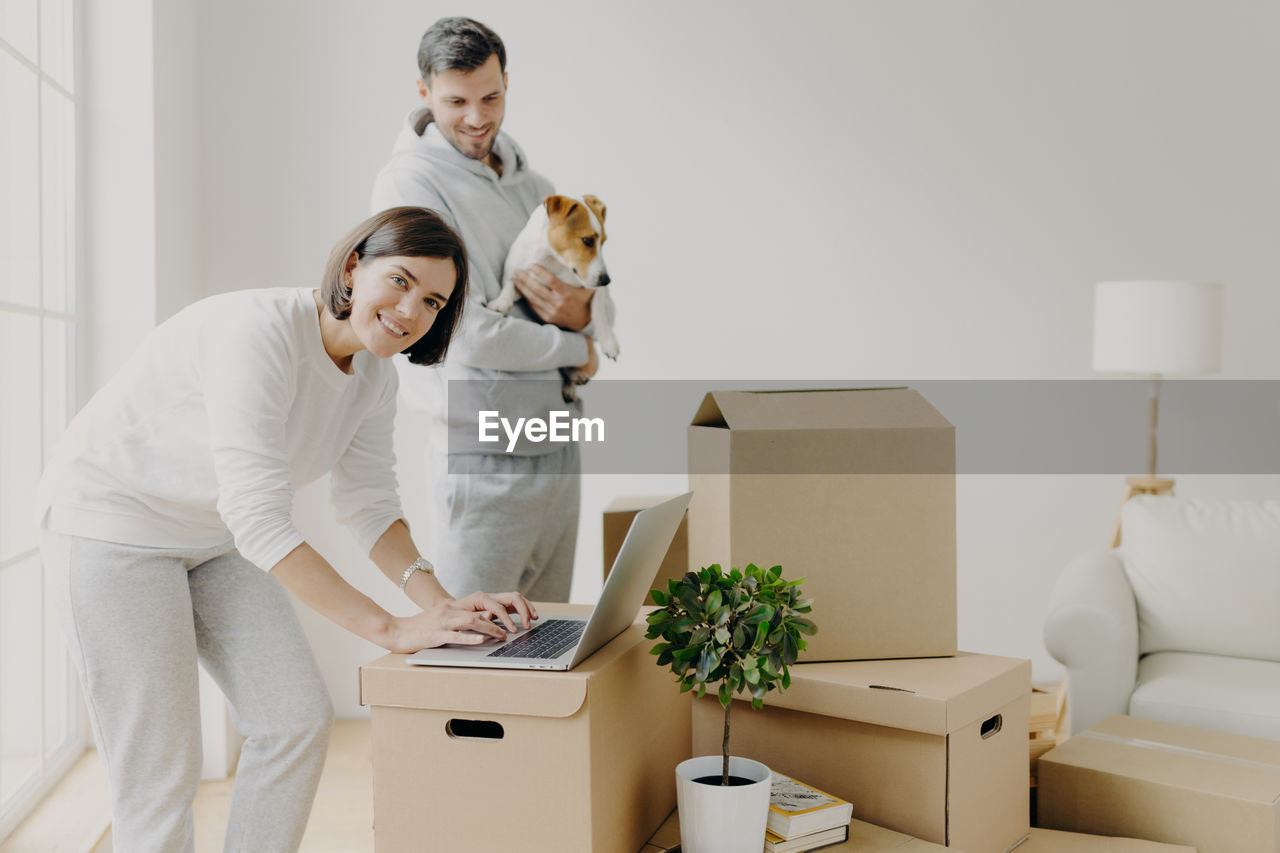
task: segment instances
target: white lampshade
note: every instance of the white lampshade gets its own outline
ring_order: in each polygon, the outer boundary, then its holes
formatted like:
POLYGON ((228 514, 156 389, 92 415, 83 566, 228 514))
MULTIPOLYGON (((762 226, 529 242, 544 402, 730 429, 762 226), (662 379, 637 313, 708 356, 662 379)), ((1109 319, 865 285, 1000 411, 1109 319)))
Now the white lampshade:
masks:
POLYGON ((1221 369, 1223 288, 1221 284, 1175 281, 1113 281, 1096 284, 1093 366, 1096 371, 1149 375, 1171 376, 1215 373, 1221 369))

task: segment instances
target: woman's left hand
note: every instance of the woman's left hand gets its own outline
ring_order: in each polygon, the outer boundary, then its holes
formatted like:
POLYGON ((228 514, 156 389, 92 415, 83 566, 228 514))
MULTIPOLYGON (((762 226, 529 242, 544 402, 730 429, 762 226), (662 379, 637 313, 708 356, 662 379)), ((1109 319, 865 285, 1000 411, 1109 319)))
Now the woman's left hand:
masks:
POLYGON ((490 593, 476 592, 451 602, 449 606, 468 611, 487 611, 511 632, 518 630, 510 614, 514 613, 520 616, 523 627, 528 627, 539 617, 532 605, 524 596, 517 592, 490 593))

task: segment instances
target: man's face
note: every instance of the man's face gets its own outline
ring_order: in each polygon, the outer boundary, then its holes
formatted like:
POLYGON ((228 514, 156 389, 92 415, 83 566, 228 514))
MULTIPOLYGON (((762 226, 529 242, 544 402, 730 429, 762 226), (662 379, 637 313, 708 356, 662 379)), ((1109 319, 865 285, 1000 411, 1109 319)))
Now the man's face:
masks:
POLYGON ((428 81, 419 80, 418 84, 423 103, 431 109, 435 121, 445 138, 460 152, 471 159, 480 160, 491 166, 492 148, 504 116, 507 75, 501 69, 497 55, 493 53, 483 65, 471 71, 449 70, 431 75, 428 81))

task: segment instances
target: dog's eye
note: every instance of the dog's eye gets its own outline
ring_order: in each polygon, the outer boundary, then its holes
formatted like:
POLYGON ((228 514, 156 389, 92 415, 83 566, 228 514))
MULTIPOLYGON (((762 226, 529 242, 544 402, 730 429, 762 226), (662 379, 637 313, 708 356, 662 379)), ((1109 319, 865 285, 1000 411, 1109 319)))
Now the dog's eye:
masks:
POLYGON ((595 236, 590 236, 581 238, 584 245, 588 248, 594 248, 595 242, 595 236))

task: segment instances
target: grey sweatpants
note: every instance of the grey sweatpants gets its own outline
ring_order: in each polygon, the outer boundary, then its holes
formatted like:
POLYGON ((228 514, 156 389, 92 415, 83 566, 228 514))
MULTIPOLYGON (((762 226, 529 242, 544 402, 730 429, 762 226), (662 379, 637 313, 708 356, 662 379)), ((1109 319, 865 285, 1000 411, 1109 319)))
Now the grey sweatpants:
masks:
POLYGON ((295 851, 301 842, 325 758, 333 711, 323 679, 287 594, 277 580, 227 547, 188 550, 124 545, 42 531, 41 552, 73 658, 81 678, 100 755, 105 764, 111 791, 115 853, 194 851, 192 803, 199 784, 202 760, 197 663, 198 659, 227 695, 236 729, 246 737, 238 764, 224 851, 295 851))
POLYGON ((570 444, 555 452, 534 456, 495 454, 432 454, 434 468, 430 482, 437 484, 430 503, 435 537, 429 549, 443 587, 458 598, 479 590, 489 592, 518 591, 534 601, 568 602, 574 565, 580 498, 580 459, 577 445, 570 444))

